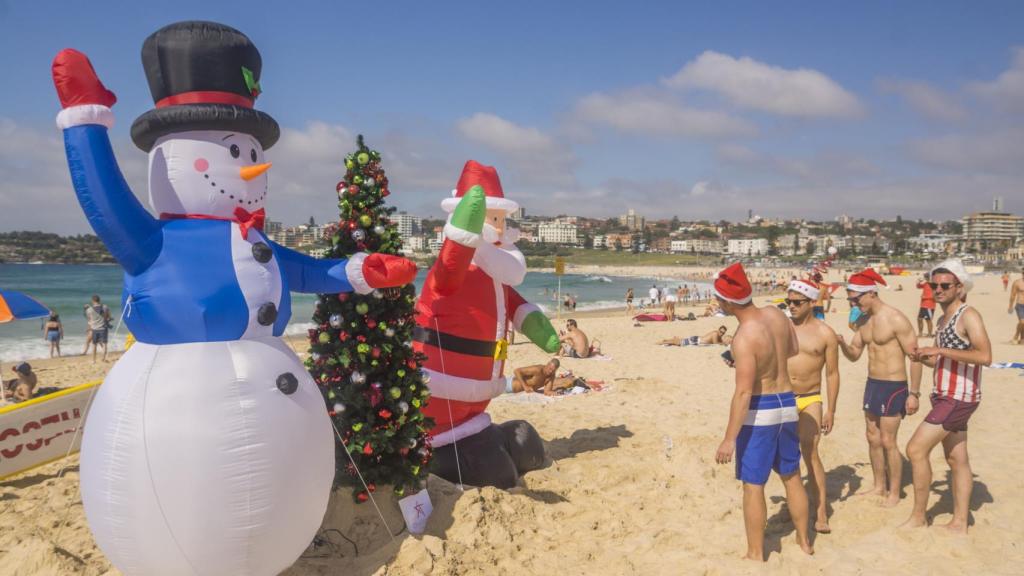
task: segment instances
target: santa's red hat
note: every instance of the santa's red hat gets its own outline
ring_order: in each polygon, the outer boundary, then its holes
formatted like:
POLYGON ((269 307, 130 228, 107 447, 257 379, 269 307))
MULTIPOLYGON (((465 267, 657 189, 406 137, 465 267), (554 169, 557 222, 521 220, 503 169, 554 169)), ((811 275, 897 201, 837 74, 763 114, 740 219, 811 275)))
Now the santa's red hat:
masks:
POLYGON ((878 285, 887 285, 886 281, 872 268, 868 268, 851 276, 848 281, 847 290, 858 292, 872 292, 878 290, 878 285))
POLYGON ((487 208, 503 210, 508 213, 517 211, 519 206, 516 202, 505 198, 497 172, 494 167, 483 165, 473 160, 469 160, 466 164, 451 198, 444 199, 441 204, 442 209, 449 213, 453 211, 465 193, 474 186, 479 185, 484 189, 487 208))
POLYGON ((721 271, 713 284, 714 293, 719 298, 726 301, 738 304, 746 304, 751 301, 752 289, 741 263, 737 262, 721 271))
POLYGON ((794 280, 788 285, 788 290, 797 292, 806 296, 811 300, 815 301, 819 298, 820 290, 817 286, 806 280, 794 280))

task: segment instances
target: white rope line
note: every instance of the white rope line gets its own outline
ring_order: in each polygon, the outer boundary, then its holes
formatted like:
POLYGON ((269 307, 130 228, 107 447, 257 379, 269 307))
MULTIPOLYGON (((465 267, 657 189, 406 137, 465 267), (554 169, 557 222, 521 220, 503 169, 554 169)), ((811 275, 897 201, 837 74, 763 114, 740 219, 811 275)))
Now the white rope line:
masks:
MULTIPOLYGON (((438 340, 438 348, 442 374, 447 374, 444 364, 444 352, 443 344, 441 340, 441 333, 436 314, 434 317, 435 330, 438 340)), ((465 492, 458 455, 456 435, 452 433, 452 444, 459 482, 459 490, 465 492)), ((449 398, 445 398, 449 417, 450 424, 453 419, 451 408, 451 402, 449 398)))
POLYGON ((369 489, 351 454, 348 449, 348 446, 333 420, 331 419, 332 426, 339 440, 343 445, 345 452, 357 474, 359 479, 367 493, 371 502, 376 510, 380 519, 388 533, 392 541, 396 540, 395 536, 392 532, 375 500, 373 494, 369 489))

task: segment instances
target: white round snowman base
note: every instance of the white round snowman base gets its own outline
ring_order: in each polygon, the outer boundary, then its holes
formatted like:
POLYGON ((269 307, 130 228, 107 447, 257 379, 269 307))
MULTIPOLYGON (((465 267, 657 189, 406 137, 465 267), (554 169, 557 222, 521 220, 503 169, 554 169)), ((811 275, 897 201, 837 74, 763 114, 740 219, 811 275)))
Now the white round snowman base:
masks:
POLYGON ((297 357, 281 340, 271 337, 263 339, 155 346, 137 342, 112 368, 91 405, 81 450, 81 489, 84 508, 98 546, 124 573, 154 575, 198 574, 195 566, 205 566, 208 574, 277 574, 288 567, 311 542, 323 519, 334 475, 333 433, 321 394, 297 357), (299 385, 288 395, 278 388, 279 375, 291 373, 299 385), (224 539, 205 540, 198 535, 212 533, 225 534, 224 539))

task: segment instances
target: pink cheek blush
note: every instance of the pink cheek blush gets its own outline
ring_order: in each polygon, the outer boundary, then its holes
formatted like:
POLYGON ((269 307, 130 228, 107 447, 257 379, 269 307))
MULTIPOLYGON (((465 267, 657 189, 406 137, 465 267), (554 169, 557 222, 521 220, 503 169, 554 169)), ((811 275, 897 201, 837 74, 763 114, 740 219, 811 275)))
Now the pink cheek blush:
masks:
POLYGON ((194 166, 195 170, 199 172, 206 172, 209 167, 209 163, 206 159, 202 158, 195 159, 194 166))

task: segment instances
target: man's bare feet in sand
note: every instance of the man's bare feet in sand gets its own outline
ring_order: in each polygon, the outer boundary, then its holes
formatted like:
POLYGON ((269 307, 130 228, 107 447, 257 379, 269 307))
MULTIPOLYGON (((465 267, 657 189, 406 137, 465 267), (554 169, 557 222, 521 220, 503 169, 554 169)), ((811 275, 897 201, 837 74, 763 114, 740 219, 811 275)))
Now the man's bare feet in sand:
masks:
POLYGON ((953 520, 946 524, 939 526, 942 528, 954 534, 967 536, 967 524, 959 521, 953 520))
POLYGON ((810 543, 804 540, 797 536, 796 539, 797 543, 805 554, 810 555, 814 555, 814 550, 810 543))
POLYGON ((927 518, 922 516, 920 517, 913 515, 911 515, 905 522, 897 527, 903 529, 916 528, 920 528, 927 527, 928 523, 927 518))
POLYGON ((875 488, 874 487, 869 490, 859 490, 849 495, 851 496, 849 497, 860 498, 871 496, 878 497, 880 498, 886 495, 885 489, 875 488))
POLYGON ((815 531, 820 534, 831 534, 831 529, 826 518, 822 515, 820 520, 816 520, 814 526, 815 531))
POLYGON ((880 506, 884 508, 891 508, 895 507, 899 504, 900 500, 900 494, 897 492, 888 495, 885 499, 880 502, 880 506))

